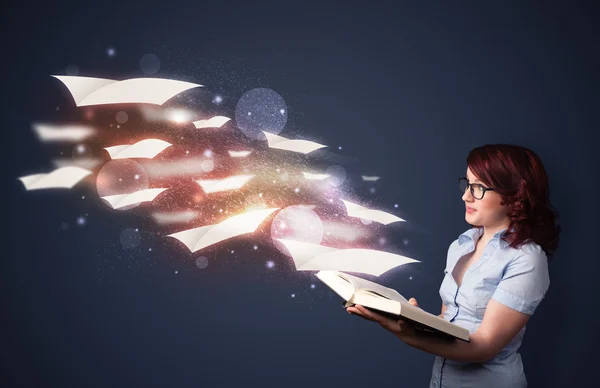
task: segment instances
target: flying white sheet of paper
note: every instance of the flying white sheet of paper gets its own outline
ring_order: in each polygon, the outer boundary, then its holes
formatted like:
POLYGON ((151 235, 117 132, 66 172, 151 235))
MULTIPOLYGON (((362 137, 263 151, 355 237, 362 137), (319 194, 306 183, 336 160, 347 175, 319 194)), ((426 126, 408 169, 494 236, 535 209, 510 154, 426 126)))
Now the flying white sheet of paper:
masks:
POLYGON ((110 155, 112 159, 137 158, 145 158, 152 159, 161 152, 172 144, 159 139, 145 139, 131 145, 121 145, 104 148, 110 155))
POLYGON ((267 139, 269 147, 278 149, 287 150, 300 153, 307 154, 318 149, 328 146, 314 142, 305 140, 296 140, 298 139, 291 140, 268 132, 262 131, 265 135, 267 139))
POLYGON ((189 211, 173 212, 156 212, 151 215, 158 224, 166 224, 185 223, 190 221, 194 219, 199 216, 199 212, 188 210, 189 211))
POLYGON ((305 179, 310 180, 323 180, 329 177, 329 175, 327 174, 321 174, 315 173, 303 172, 305 179))
POLYGON ((415 263, 419 261, 400 255, 387 252, 368 249, 339 249, 316 244, 292 240, 282 239, 276 239, 285 246, 292 256, 296 269, 301 271, 312 270, 333 270, 349 272, 365 273, 370 275, 379 276, 383 273, 395 267, 410 263, 415 263))
POLYGON ((54 125, 48 124, 36 123, 32 125, 38 137, 41 141, 48 142, 64 141, 67 142, 76 142, 81 141, 92 136, 96 133, 95 129, 91 127, 82 125, 54 125))
POLYGON ((53 188, 71 188, 84 178, 92 173, 92 171, 74 166, 68 166, 56 169, 49 173, 34 174, 18 178, 24 185, 27 191, 31 190, 53 188))
POLYGON ((75 166, 90 170, 102 164, 104 160, 97 158, 78 158, 74 159, 70 158, 57 158, 52 160, 52 162, 56 168, 71 166, 75 166))
POLYGON ((144 103, 160 105, 176 95, 192 88, 204 86, 182 81, 158 78, 135 78, 123 80, 116 80, 90 77, 68 76, 64 76, 52 75, 61 81, 68 89, 78 107, 94 105, 129 103, 144 103))
POLYGON ((364 181, 376 181, 380 179, 380 177, 376 176, 363 176, 365 175, 361 176, 364 181))
POLYGON ((361 218, 363 219, 375 221, 386 225, 395 222, 402 221, 404 222, 405 220, 389 213, 378 210, 369 209, 365 207, 350 202, 345 200, 342 200, 347 210, 348 216, 361 218))
POLYGON ((229 150, 228 152, 231 158, 239 158, 248 156, 253 151, 249 150, 245 150, 237 151, 229 150))
POLYGON ((231 119, 223 116, 215 116, 209 119, 200 120, 193 122, 194 126, 198 129, 201 128, 219 128, 231 119))
POLYGON ((192 253, 219 242, 239 235, 253 233, 264 220, 272 213, 279 208, 269 208, 267 209, 254 210, 239 215, 233 216, 217 224, 209 225, 183 231, 168 235, 182 242, 192 253))
POLYGON ((239 175, 217 180, 198 180, 196 181, 202 188, 205 193, 212 193, 222 191, 238 189, 244 186, 255 175, 239 175))
POLYGON ((131 205, 152 201, 161 193, 168 188, 155 188, 153 189, 146 189, 131 193, 114 195, 101 197, 103 199, 107 201, 114 208, 112 209, 117 209, 131 205))

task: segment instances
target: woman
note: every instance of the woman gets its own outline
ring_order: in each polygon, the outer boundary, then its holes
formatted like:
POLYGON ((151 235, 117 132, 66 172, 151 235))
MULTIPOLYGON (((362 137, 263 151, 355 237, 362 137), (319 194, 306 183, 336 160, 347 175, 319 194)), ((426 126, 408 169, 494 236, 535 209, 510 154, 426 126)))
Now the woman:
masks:
MULTIPOLYGON (((390 319, 358 305, 346 308, 348 312, 376 322, 410 346, 436 355, 429 387, 527 387, 527 382, 518 350, 522 342, 526 324, 545 295, 549 286, 548 260, 557 248, 560 229, 555 223, 556 214, 549 205, 549 191, 547 175, 540 159, 531 150, 514 145, 496 144, 475 148, 468 154, 466 177, 458 179, 466 207, 465 220, 474 227, 461 234, 449 247, 444 277, 439 292, 442 299, 441 317, 470 331, 470 342, 444 339, 422 331, 416 331, 407 321, 390 319)), ((410 303, 418 307, 417 301, 411 297, 410 303)))

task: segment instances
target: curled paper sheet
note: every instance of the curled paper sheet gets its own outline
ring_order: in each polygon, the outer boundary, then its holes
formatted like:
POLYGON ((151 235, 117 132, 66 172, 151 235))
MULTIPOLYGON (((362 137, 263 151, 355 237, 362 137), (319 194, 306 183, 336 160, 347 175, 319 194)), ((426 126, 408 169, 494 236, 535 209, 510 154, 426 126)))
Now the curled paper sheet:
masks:
POLYGON ((76 166, 65 166, 57 169, 49 173, 34 174, 18 178, 25 186, 26 190, 30 190, 54 188, 71 188, 84 178, 92 173, 92 171, 76 166))
POLYGON ((305 140, 293 140, 282 137, 268 132, 262 131, 265 135, 267 139, 269 147, 278 149, 287 150, 300 153, 307 154, 318 149, 328 146, 314 142, 305 140))
POLYGON ((279 208, 269 208, 250 211, 239 215, 233 216, 217 224, 209 225, 183 231, 168 235, 182 242, 192 253, 221 241, 243 234, 253 233, 264 220, 272 213, 279 208))
POLYGON ((200 120, 193 122, 194 125, 196 129, 203 128, 219 128, 231 119, 223 116, 216 116, 209 119, 200 120))
POLYGON ((144 139, 132 145, 122 145, 103 148, 108 152, 112 159, 137 158, 145 158, 152 159, 161 152, 172 144, 159 139, 144 139))
POLYGON ((379 276, 393 268, 406 264, 419 262, 419 261, 400 255, 387 252, 368 249, 339 249, 316 244, 284 239, 275 239, 284 245, 290 253, 294 262, 296 269, 300 271, 313 270, 317 271, 322 270, 332 270, 362 273, 379 276))
POLYGON ((240 158, 245 157, 251 154, 253 152, 250 150, 243 150, 239 151, 229 150, 228 152, 231 158, 240 158))
POLYGON ((131 205, 152 201, 161 193, 168 189, 164 188, 156 188, 152 189, 146 189, 131 193, 115 195, 100 197, 105 200, 115 209, 122 208, 131 205))
POLYGON ((345 200, 342 200, 347 210, 348 216, 355 217, 378 222, 386 225, 395 222, 401 221, 406 222, 403 219, 389 213, 378 210, 369 209, 365 207, 350 202, 345 200))
POLYGON ((376 181, 380 179, 380 177, 376 176, 363 176, 365 175, 361 176, 364 181, 376 181))
POLYGON ((192 88, 204 86, 182 81, 158 78, 135 78, 118 81, 110 79, 74 76, 63 76, 53 75, 67 87, 78 107, 96 105, 131 103, 144 103, 160 105, 176 95, 192 88))
POLYGON ((321 174, 315 173, 303 172, 305 179, 310 180, 323 180, 329 177, 329 175, 327 174, 321 174))
POLYGON ((248 181, 254 177, 253 175, 238 175, 236 176, 232 176, 224 179, 218 180, 198 180, 196 181, 202 188, 205 193, 211 193, 230 190, 238 189, 244 186, 248 181))
POLYGON ((96 133, 95 129, 91 127, 82 125, 55 125, 36 123, 32 125, 39 139, 44 142, 78 142, 86 139, 92 136, 96 133))

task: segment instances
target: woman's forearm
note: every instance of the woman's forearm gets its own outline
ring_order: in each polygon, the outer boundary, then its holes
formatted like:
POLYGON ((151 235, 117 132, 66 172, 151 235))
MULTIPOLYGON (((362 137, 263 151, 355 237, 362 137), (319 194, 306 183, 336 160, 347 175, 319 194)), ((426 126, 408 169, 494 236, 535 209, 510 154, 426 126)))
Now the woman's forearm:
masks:
POLYGON ((444 337, 438 334, 420 330, 416 330, 414 336, 400 338, 410 346, 437 356, 460 362, 484 363, 489 358, 487 348, 481 338, 476 334, 470 335, 470 343, 452 338, 444 337))

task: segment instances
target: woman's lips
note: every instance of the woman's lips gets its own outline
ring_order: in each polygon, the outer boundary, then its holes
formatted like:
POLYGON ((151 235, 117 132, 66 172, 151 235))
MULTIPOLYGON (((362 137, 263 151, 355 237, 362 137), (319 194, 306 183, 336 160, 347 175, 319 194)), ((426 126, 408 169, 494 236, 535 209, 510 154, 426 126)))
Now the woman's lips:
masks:
POLYGON ((466 207, 466 212, 468 213, 472 213, 476 211, 475 209, 468 207, 466 207))

